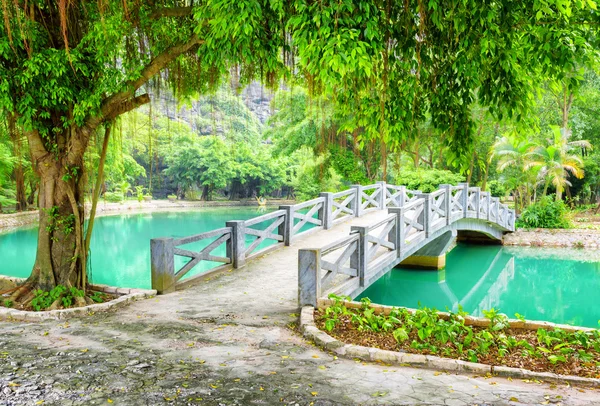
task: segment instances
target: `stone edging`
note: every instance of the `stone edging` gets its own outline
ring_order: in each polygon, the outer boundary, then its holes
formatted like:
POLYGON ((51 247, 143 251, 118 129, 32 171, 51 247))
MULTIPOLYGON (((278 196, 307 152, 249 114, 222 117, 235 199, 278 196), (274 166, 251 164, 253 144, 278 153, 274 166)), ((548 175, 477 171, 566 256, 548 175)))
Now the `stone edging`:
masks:
MULTIPOLYGON (((109 302, 96 304, 73 308, 38 312, 13 309, 4 307, 0 307, 0 320, 19 321, 33 321, 56 320, 61 320, 88 315, 100 312, 105 312, 123 307, 131 302, 155 296, 157 294, 156 290, 135 289, 111 287, 104 285, 90 285, 91 289, 95 291, 118 295, 119 297, 109 302)), ((20 281, 20 278, 9 278, 14 281, 20 281)))
POLYGON ((484 376, 488 374, 504 377, 532 379, 599 388, 600 386, 600 379, 560 375, 548 372, 535 372, 524 369, 501 366, 495 366, 427 355, 392 351, 343 343, 325 332, 317 328, 314 319, 314 307, 306 306, 301 309, 300 320, 300 328, 304 336, 322 348, 345 358, 381 362, 403 366, 407 366, 461 373, 470 373, 484 376))
POLYGON ((558 248, 583 248, 600 249, 600 230, 594 230, 574 228, 575 229, 518 229, 512 233, 504 235, 503 245, 508 246, 539 247, 558 248))

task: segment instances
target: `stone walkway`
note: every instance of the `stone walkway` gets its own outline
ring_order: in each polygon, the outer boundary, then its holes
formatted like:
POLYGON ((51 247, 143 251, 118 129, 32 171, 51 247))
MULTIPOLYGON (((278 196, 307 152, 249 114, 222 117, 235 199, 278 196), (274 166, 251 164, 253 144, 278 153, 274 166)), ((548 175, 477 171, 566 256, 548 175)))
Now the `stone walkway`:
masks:
POLYGON ((293 327, 298 318, 296 261, 294 253, 300 247, 317 247, 347 234, 351 224, 370 224, 386 213, 378 212, 302 239, 294 245, 249 263, 245 268, 222 274, 185 290, 136 303, 115 313, 96 315, 67 322, 48 322, 37 324, 0 322, 0 405, 158 405, 163 404, 252 405, 343 405, 366 404, 411 405, 491 405, 542 404, 589 405, 600 404, 600 391, 542 383, 448 374, 405 367, 395 367, 335 358, 305 341, 293 327))

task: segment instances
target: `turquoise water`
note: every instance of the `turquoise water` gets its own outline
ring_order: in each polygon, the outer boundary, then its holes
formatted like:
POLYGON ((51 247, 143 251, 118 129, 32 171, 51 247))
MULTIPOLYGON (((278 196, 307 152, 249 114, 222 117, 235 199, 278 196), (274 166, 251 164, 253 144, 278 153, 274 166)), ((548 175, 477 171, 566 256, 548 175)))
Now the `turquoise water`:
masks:
MULTIPOLYGON (((150 239, 160 237, 184 237, 223 227, 228 220, 245 220, 267 213, 273 209, 263 210, 253 207, 229 207, 225 208, 207 208, 195 211, 129 214, 96 218, 91 245, 91 279, 93 283, 106 284, 113 286, 137 288, 150 288, 150 239)), ((16 230, 10 233, 0 234, 0 274, 19 277, 27 277, 30 273, 34 262, 37 243, 37 227, 16 230)), ((188 277, 205 271, 210 268, 220 264, 203 261, 185 276, 188 277)), ((216 238, 181 247, 188 249, 198 249, 206 246, 216 238)), ((176 257, 176 271, 187 262, 188 258, 176 257)), ((222 245, 212 253, 218 256, 225 256, 225 246, 222 245)), ((274 240, 266 240, 256 250, 264 248, 272 244, 274 240)), ((264 228, 274 220, 253 227, 259 229, 264 228)), ((255 237, 247 237, 247 247, 255 237)))
POLYGON ((530 320, 540 320, 596 328, 600 319, 600 306, 597 301, 600 296, 600 251, 576 250, 465 245, 460 244, 447 255, 445 270, 438 271, 403 269, 394 269, 365 290, 358 298, 367 297, 375 303, 414 308, 421 306, 431 307, 441 310, 457 310, 459 305, 472 315, 483 316, 482 310, 494 308, 514 319, 517 312, 530 320))

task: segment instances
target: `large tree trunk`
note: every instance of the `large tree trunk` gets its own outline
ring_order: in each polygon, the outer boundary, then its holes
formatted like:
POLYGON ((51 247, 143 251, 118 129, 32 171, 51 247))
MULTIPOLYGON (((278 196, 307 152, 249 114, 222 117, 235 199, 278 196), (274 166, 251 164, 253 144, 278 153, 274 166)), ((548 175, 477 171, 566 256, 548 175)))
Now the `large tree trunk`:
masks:
MULTIPOLYGON (((35 132, 28 134, 35 170, 40 179, 39 194, 39 224, 37 253, 32 273, 24 286, 26 288, 39 288, 45 290, 50 290, 58 285, 85 289, 86 279, 86 259, 83 236, 84 204, 83 158, 89 135, 89 128, 78 129, 70 128, 58 137, 58 145, 70 145, 69 152, 61 155, 57 160, 55 155, 47 152, 41 137, 35 132)), ((17 296, 24 292, 16 292, 17 296)))

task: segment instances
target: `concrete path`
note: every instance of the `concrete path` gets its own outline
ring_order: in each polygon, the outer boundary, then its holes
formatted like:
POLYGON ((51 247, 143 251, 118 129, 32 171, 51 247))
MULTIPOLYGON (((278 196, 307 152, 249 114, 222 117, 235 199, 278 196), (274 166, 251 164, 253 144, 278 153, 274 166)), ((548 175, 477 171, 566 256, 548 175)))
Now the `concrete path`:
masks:
POLYGON ((298 319, 296 252, 299 247, 318 247, 347 234, 351 225, 366 225, 384 216, 382 211, 301 239, 293 245, 249 263, 245 268, 221 274, 185 290, 136 303, 115 313, 96 315, 67 322, 23 323, 0 322, 0 405, 156 405, 163 404, 252 405, 343 405, 366 404, 411 405, 497 405, 538 404, 587 405, 600 404, 600 391, 542 383, 448 374, 405 367, 395 367, 335 358, 302 339, 293 326, 298 319))

